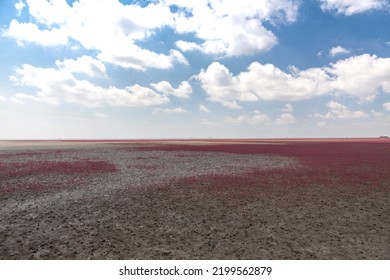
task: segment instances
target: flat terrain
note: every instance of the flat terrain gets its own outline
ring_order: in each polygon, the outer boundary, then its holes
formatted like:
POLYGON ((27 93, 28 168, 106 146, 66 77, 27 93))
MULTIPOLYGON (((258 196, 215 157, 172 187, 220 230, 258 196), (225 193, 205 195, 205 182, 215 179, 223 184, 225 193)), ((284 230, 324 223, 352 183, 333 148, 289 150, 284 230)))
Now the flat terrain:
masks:
POLYGON ((390 139, 308 139, 180 140, 88 141, 0 141, 0 259, 390 259, 390 139))

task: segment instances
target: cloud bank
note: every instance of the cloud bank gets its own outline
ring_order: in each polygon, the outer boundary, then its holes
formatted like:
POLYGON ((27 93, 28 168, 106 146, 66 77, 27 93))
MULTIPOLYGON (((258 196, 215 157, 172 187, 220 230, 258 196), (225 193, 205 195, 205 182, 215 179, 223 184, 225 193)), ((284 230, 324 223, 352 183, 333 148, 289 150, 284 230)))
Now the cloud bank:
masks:
POLYGON ((362 102, 369 102, 374 100, 376 96, 382 92, 390 93, 390 58, 380 58, 374 55, 365 54, 359 56, 351 57, 320 68, 310 68, 302 71, 293 67, 292 73, 285 72, 271 64, 262 64, 258 62, 252 62, 246 70, 234 76, 227 67, 217 62, 210 64, 207 69, 202 69, 197 76, 210 101, 218 102, 227 107, 234 108, 240 108, 239 102, 248 102, 264 100, 289 101, 303 100, 326 94, 336 96, 343 95, 355 97, 362 102))
POLYGON ((333 11, 339 14, 343 14, 349 16, 373 10, 378 10, 385 9, 389 7, 389 2, 386 0, 321 0, 321 6, 322 10, 327 11, 333 11))
POLYGON ((173 67, 175 63, 188 65, 188 61, 178 49, 172 49, 167 53, 159 53, 139 45, 144 41, 153 36, 155 32, 164 28, 169 28, 182 35, 193 34, 201 43, 182 40, 176 42, 177 48, 184 52, 196 50, 208 54, 222 56, 230 56, 249 55, 271 49, 277 42, 276 36, 262 24, 263 22, 278 23, 284 22, 289 23, 296 21, 300 1, 290 0, 273 1, 269 0, 259 1, 240 1, 232 2, 228 0, 189 0, 185 1, 177 0, 168 0, 154 1, 142 7, 137 3, 125 5, 117 0, 79 0, 70 5, 64 0, 28 0, 14 4, 19 13, 28 8, 31 20, 27 22, 22 22, 14 18, 2 35, 13 38, 21 45, 25 43, 33 43, 47 47, 74 44, 88 50, 98 51, 97 58, 101 61, 122 67, 144 71, 149 68, 162 69, 168 69, 173 67))
POLYGON ((105 74, 105 68, 100 62, 90 57, 84 56, 76 60, 65 60, 56 62, 58 68, 43 68, 25 64, 21 67, 16 69, 15 74, 9 78, 16 84, 24 86, 29 86, 37 89, 36 94, 19 93, 14 96, 19 99, 27 98, 52 104, 58 104, 62 102, 77 104, 89 107, 97 107, 105 105, 118 106, 151 106, 164 104, 170 102, 168 95, 171 94, 181 97, 185 97, 192 92, 192 87, 184 80, 177 89, 172 88, 172 92, 166 90, 163 86, 164 85, 170 89, 170 84, 164 81, 157 84, 151 84, 160 91, 157 92, 151 88, 142 86, 136 84, 123 88, 119 88, 112 86, 106 88, 98 85, 86 79, 80 79, 75 77, 75 73, 82 73, 92 77, 105 74))

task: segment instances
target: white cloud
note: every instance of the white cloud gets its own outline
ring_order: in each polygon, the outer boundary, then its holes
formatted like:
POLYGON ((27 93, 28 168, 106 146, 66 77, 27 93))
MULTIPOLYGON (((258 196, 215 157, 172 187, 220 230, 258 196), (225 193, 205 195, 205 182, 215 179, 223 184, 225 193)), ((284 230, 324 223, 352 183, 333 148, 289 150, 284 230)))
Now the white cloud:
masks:
POLYGON ((373 101, 378 93, 382 91, 385 92, 390 93, 390 58, 380 58, 374 55, 364 54, 362 55, 348 58, 337 62, 323 69, 329 74, 328 85, 330 89, 340 94, 344 94, 358 97, 362 101, 373 101))
POLYGON ((176 50, 171 50, 170 53, 169 57, 171 58, 172 62, 177 62, 187 66, 189 65, 189 63, 185 57, 180 51, 176 50))
MULTIPOLYGON (((139 46, 140 42, 152 36, 158 30, 164 27, 172 28, 177 34, 194 34, 198 42, 177 41, 177 47, 183 51, 197 50, 210 54, 221 56, 229 56, 248 55, 271 49, 277 42, 276 36, 262 24, 266 21, 273 24, 281 22, 291 23, 296 20, 300 1, 291 0, 271 1, 273 0, 232 2, 228 0, 166 0, 154 1, 143 7, 136 3, 126 5, 116 0, 102 0, 96 1, 84 0, 74 1, 71 6, 64 0, 26 0, 30 18, 29 22, 20 22, 16 20, 12 20, 8 28, 3 34, 16 40, 19 44, 28 43, 34 43, 46 46, 66 45, 70 42, 74 41, 85 49, 97 51, 97 56, 101 61, 127 68, 131 68, 143 71, 149 68, 164 69, 172 68, 176 62, 188 66, 188 62, 181 52, 173 49, 166 53, 158 53, 139 46), (172 5, 177 6, 177 11, 173 13, 172 5)), ((15 7, 20 11, 24 8, 24 2, 18 2, 15 7)))
POLYGON ((29 7, 29 12, 31 16, 35 18, 37 22, 44 24, 48 26, 51 26, 55 24, 61 24, 66 22, 67 18, 72 11, 70 7, 65 0, 26 0, 27 4, 29 7))
POLYGON ((386 103, 384 103, 383 106, 384 110, 389 111, 390 111, 390 102, 386 103))
POLYGON ((189 98, 193 91, 191 86, 187 81, 183 81, 177 88, 173 88, 171 84, 167 81, 162 81, 158 83, 152 83, 151 86, 157 91, 162 93, 166 95, 173 95, 180 98, 189 98))
POLYGON ((241 115, 235 118, 231 117, 225 117, 224 122, 224 123, 233 125, 248 124, 253 125, 257 125, 265 123, 270 119, 268 115, 259 111, 254 111, 254 114, 250 115, 241 115))
POLYGON ((24 103, 22 101, 14 97, 7 97, 0 95, 0 103, 7 103, 20 104, 24 103))
POLYGON ((382 112, 378 112, 374 110, 370 110, 371 115, 377 118, 382 118, 384 114, 382 112))
POLYGON ((194 33, 197 38, 203 40, 203 43, 198 43, 179 40, 176 46, 183 51, 197 50, 208 54, 229 56, 248 55, 256 53, 260 51, 266 51, 273 47, 277 42, 276 36, 262 25, 262 21, 277 22, 295 22, 297 15, 299 6, 299 2, 290 0, 274 1, 269 0, 261 1, 237 1, 233 2, 228 0, 194 0, 190 1, 172 0, 166 0, 166 3, 177 5, 180 9, 175 15, 175 28, 178 33, 194 33))
POLYGON ((91 77, 105 76, 106 72, 106 68, 104 64, 98 60, 95 59, 89 56, 85 56, 85 55, 80 57, 75 60, 71 59, 66 59, 62 61, 56 60, 56 64, 58 67, 73 73, 83 73, 91 77))
POLYGON ((25 4, 22 0, 18 0, 20 1, 14 4, 16 5, 14 5, 16 10, 17 10, 18 14, 18 16, 20 16, 23 10, 26 5, 25 4))
POLYGON ((212 101, 219 102, 223 105, 227 107, 234 108, 240 108, 240 107, 235 100, 244 101, 253 101, 258 100, 257 96, 252 93, 235 90, 234 80, 233 76, 225 66, 217 62, 215 62, 208 66, 207 71, 202 70, 196 78, 201 81, 202 88, 205 90, 208 95, 208 99, 212 101))
POLYGON ((336 46, 338 47, 334 47, 329 51, 329 55, 333 57, 334 57, 338 55, 344 54, 348 54, 351 52, 345 48, 341 46, 336 46))
POLYGON ((349 16, 360 13, 366 12, 371 10, 375 10, 384 9, 389 6, 389 2, 386 0, 321 0, 321 6, 322 10, 327 11, 334 11, 339 14, 343 14, 349 16))
POLYGON ((183 61, 183 56, 180 56, 178 51, 171 50, 169 54, 158 53, 142 48, 137 45, 137 40, 142 40, 152 35, 154 29, 169 25, 172 21, 169 8, 159 3, 149 5, 143 9, 137 5, 123 5, 118 1, 100 1, 98 5, 95 1, 90 1, 82 0, 73 4, 72 11, 69 16, 66 23, 69 36, 80 43, 85 49, 95 49, 99 51, 98 58, 103 61, 117 65, 126 68, 131 68, 144 71, 148 68, 152 68, 163 69, 172 68, 174 63, 183 61))
POLYGON ((275 120, 275 124, 280 125, 287 125, 295 123, 296 121, 294 116, 288 113, 283 113, 275 120))
POLYGON ((180 50, 184 52, 196 50, 200 51, 204 51, 203 50, 201 46, 193 42, 183 41, 184 40, 180 40, 176 42, 176 45, 180 50))
POLYGON ((351 110, 346 106, 333 100, 329 101, 326 106, 330 109, 325 115, 319 114, 318 113, 314 115, 316 117, 314 118, 333 119, 357 119, 364 118, 368 116, 365 112, 361 111, 353 111, 351 110))
MULTIPOLYGON (((211 36, 214 39, 207 39, 203 44, 198 44, 191 42, 179 40, 176 45, 181 51, 190 51, 197 50, 207 54, 232 56, 249 55, 262 51, 268 51, 277 43, 277 39, 273 33, 262 26, 256 20, 252 20, 245 23, 232 21, 220 24, 221 26, 215 28, 216 30, 215 35, 211 36), (230 34, 226 34, 222 33, 222 26, 227 26, 231 26, 232 29, 225 27, 226 33, 228 29, 236 33, 230 34), (237 26, 234 29, 233 26, 237 26)), ((227 21, 228 19, 222 19, 219 21, 227 21)), ((209 36, 205 36, 206 39, 209 36)))
POLYGON ((282 110, 282 111, 286 113, 290 113, 293 112, 293 106, 291 104, 287 103, 282 110))
POLYGON ((165 69, 172 68, 175 62, 179 62, 188 65, 187 61, 181 53, 177 51, 171 51, 169 55, 161 54, 156 53, 146 49, 143 49, 134 44, 130 42, 123 42, 123 44, 114 46, 111 48, 102 49, 101 53, 98 56, 99 59, 105 62, 113 64, 125 68, 130 68, 142 71, 144 71, 148 68, 165 69))
POLYGON ((96 107, 105 105, 120 106, 148 106, 164 104, 169 102, 169 98, 163 95, 157 93, 152 89, 135 84, 124 88, 119 88, 111 86, 107 88, 96 85, 86 80, 82 80, 76 79, 70 71, 64 68, 54 69, 56 68, 44 68, 34 67, 25 63, 21 68, 17 68, 14 75, 9 78, 18 85, 34 87, 38 89, 37 93, 33 95, 22 93, 16 94, 15 97, 20 99, 25 98, 41 101, 52 104, 57 104, 64 102, 83 105, 89 107, 96 107))
POLYGON ((206 112, 207 113, 211 111, 204 105, 202 103, 199 107, 199 111, 202 112, 206 112))
MULTIPOLYGON (((262 24, 266 21, 274 24, 282 22, 289 23, 296 21, 300 1, 292 0, 272 1, 274 0, 254 1, 245 0, 233 3, 229 0, 166 0, 154 1, 143 7, 136 3, 126 5, 116 0, 103 0, 97 1, 83 0, 75 1, 71 6, 64 0, 26 0, 31 21, 27 22, 12 21, 3 35, 16 39, 19 44, 29 42, 49 46, 64 45, 73 40, 85 49, 97 51, 97 56, 101 61, 127 68, 131 68, 143 71, 149 68, 164 69, 172 68, 177 63, 188 65, 186 58, 177 50, 171 50, 167 53, 157 53, 148 49, 140 47, 139 42, 151 36, 160 28, 169 27, 179 34, 194 34, 197 39, 196 43, 180 40, 175 45, 182 51, 198 50, 209 54, 221 56, 230 56, 249 55, 271 49, 277 42, 276 36, 262 24), (173 5, 178 9, 175 13, 171 9, 173 5)), ((15 6, 20 12, 24 7, 24 2, 19 2, 15 6)), ((232 102, 231 107, 238 107, 232 102)))
POLYGON ((156 108, 152 111, 155 113, 169 113, 167 114, 172 113, 187 113, 188 111, 180 107, 177 107, 173 108, 156 108))
POLYGON ((234 108, 241 108, 237 102, 265 100, 273 100, 284 101, 309 99, 316 96, 325 95, 347 95, 356 97, 361 101, 365 102, 374 100, 377 94, 384 92, 390 93, 390 58, 379 58, 374 55, 364 54, 336 62, 321 68, 311 68, 304 70, 295 69, 292 74, 285 72, 271 64, 262 64, 254 61, 246 70, 234 76, 227 67, 217 62, 210 64, 206 70, 202 69, 196 77, 200 82, 210 101, 218 102, 227 107, 234 108))
POLYGON ((280 100, 294 100, 307 99, 322 94, 324 90, 321 85, 329 78, 323 70, 314 68, 299 72, 296 75, 288 74, 271 64, 261 64, 257 62, 253 62, 248 68, 246 72, 242 72, 235 76, 223 65, 217 62, 213 62, 205 71, 203 68, 197 77, 200 82, 202 87, 206 92, 210 101, 218 102, 227 107, 239 107, 236 101, 280 100))
POLYGON ((3 35, 13 38, 20 44, 29 42, 46 46, 67 45, 71 38, 87 50, 97 50, 99 60, 127 68, 131 68, 143 71, 149 68, 165 69, 172 68, 174 63, 189 64, 184 56, 177 50, 170 50, 168 54, 158 53, 141 47, 136 43, 151 36, 157 28, 174 25, 173 15, 170 11, 169 7, 162 2, 150 4, 143 8, 136 4, 130 5, 123 5, 117 0, 102 0, 98 1, 82 0, 76 1, 70 7, 65 0, 28 0, 27 3, 31 18, 30 22, 25 23, 12 20, 8 28, 3 35))
POLYGON ((53 28, 42 30, 34 23, 20 23, 15 19, 9 24, 9 28, 3 33, 4 36, 11 37, 15 39, 19 45, 23 45, 23 42, 29 42, 39 44, 45 46, 50 46, 65 45, 68 41, 68 37, 63 28, 53 28))

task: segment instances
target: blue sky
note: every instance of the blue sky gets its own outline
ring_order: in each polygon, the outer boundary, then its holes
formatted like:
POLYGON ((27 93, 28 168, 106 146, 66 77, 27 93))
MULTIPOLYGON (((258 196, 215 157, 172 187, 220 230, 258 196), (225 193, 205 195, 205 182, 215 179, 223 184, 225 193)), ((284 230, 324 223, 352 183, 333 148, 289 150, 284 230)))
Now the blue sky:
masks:
POLYGON ((279 1, 175 0, 135 1, 101 0, 15 0, 0 2, 0 139, 82 138, 177 138, 308 137, 372 137, 390 135, 390 0, 283 0, 279 1))

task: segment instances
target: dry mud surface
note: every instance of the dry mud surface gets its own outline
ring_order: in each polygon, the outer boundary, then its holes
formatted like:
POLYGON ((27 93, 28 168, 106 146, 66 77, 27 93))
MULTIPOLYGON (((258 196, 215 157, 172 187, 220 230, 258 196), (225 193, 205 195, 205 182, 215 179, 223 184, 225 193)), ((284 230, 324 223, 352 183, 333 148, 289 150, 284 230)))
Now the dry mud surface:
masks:
POLYGON ((275 177, 275 184, 253 184, 263 180, 261 175, 276 170, 290 170, 299 169, 301 164, 297 158, 271 154, 232 153, 220 151, 207 151, 158 149, 159 145, 170 145, 165 143, 24 142, 2 142, 0 148, 0 259, 390 259, 390 212, 389 181, 381 182, 383 187, 360 191, 346 187, 329 188, 320 184, 307 184, 285 187, 275 177))

